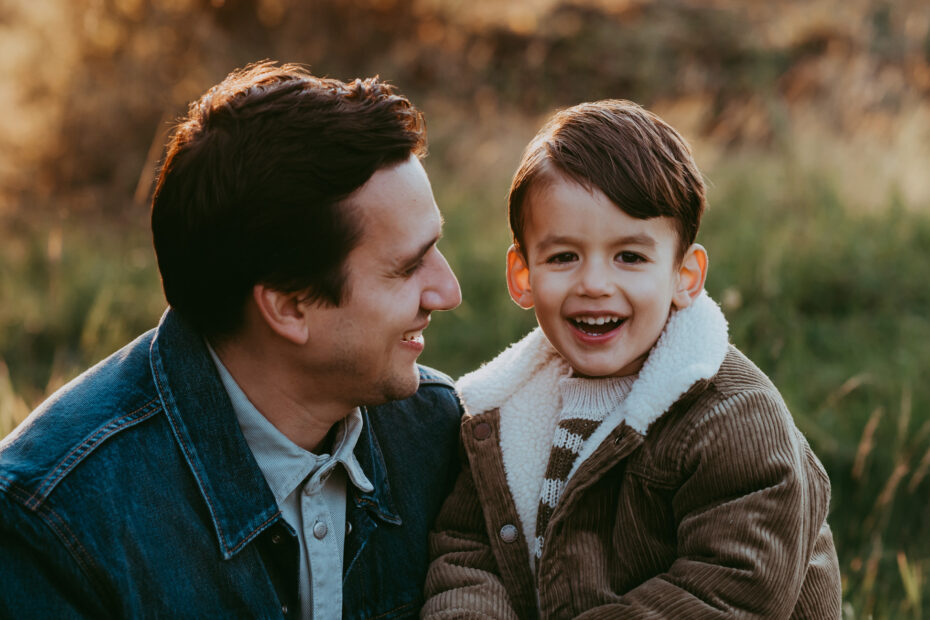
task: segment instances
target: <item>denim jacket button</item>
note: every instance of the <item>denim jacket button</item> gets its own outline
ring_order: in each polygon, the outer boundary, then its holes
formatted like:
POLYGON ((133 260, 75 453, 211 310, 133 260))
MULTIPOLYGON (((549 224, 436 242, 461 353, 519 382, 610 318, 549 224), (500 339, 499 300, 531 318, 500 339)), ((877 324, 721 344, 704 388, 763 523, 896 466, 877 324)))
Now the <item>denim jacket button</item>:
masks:
POLYGON ((473 434, 476 439, 480 441, 487 439, 491 434, 491 426, 487 423, 484 422, 477 424, 473 430, 473 434))
POLYGON ((351 534, 352 530, 352 523, 346 520, 346 524, 345 533, 347 535, 351 534))
POLYGON ((314 525, 312 529, 313 534, 315 538, 321 540, 325 537, 328 532, 328 528, 326 524, 322 521, 317 521, 314 525))
POLYGON ((274 545, 278 545, 281 544, 282 540, 282 536, 278 533, 274 533, 271 538, 271 540, 274 545))
POLYGON ((287 615, 289 610, 287 605, 282 605, 281 609, 283 614, 286 616, 287 615))
POLYGON ((500 530, 499 534, 501 539, 506 543, 512 543, 517 540, 518 531, 515 525, 509 524, 505 524, 500 530))

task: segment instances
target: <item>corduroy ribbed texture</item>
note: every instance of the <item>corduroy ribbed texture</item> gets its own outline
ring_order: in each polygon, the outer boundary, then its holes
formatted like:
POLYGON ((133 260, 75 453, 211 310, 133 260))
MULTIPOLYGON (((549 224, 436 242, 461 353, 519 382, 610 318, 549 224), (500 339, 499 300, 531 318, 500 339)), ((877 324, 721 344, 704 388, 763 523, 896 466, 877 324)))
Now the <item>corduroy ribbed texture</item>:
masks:
MULTIPOLYGON (((501 450, 495 442, 482 442, 480 452, 465 444, 474 484, 460 484, 446 502, 437 520, 423 618, 712 618, 739 617, 839 619, 840 615, 840 574, 827 519, 830 487, 825 471, 796 427, 776 389, 750 361, 732 347, 714 377, 698 382, 642 435, 623 423, 612 430, 571 477, 551 518, 536 577, 532 575, 525 545, 501 542, 498 531, 516 518, 513 507, 497 494, 507 491, 503 471, 485 465, 501 461, 488 450, 501 450), (538 591, 539 606, 526 609, 538 591)), ((471 426, 498 416, 475 415, 466 422, 471 426)))

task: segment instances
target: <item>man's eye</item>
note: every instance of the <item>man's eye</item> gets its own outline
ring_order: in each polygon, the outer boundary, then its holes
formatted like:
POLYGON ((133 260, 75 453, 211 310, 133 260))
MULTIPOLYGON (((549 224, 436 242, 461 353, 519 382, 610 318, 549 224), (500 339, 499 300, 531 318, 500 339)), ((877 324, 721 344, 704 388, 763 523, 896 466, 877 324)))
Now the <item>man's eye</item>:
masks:
POLYGON ((635 264, 645 262, 645 258, 637 253, 625 251, 618 254, 617 259, 621 262, 627 264, 635 264))
POLYGON ((400 272, 402 277, 411 277, 420 269, 423 264, 423 260, 421 259, 400 272))
POLYGON ((548 258, 547 261, 549 263, 560 264, 565 263, 572 262, 576 259, 576 255, 572 252, 562 252, 554 255, 548 258))

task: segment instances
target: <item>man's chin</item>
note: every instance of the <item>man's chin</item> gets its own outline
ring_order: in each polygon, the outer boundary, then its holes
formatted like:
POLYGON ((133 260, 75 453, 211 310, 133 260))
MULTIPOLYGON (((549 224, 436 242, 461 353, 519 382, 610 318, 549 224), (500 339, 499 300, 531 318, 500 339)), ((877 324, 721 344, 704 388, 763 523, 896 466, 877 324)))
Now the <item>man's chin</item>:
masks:
POLYGON ((383 383, 378 391, 379 397, 376 402, 364 403, 370 405, 379 405, 394 401, 402 400, 413 396, 417 391, 419 387, 419 372, 414 368, 414 372, 410 375, 402 377, 394 377, 390 380, 383 383))

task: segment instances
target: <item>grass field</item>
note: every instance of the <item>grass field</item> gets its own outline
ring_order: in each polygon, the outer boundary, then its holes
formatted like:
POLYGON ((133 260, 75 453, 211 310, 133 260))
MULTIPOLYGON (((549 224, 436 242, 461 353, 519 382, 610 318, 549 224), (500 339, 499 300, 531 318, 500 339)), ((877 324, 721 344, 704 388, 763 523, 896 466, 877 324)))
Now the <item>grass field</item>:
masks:
POLYGON ((710 182, 708 211, 699 239, 710 251, 709 293, 724 306, 732 340, 772 378, 833 480, 831 523, 841 561, 846 618, 918 618, 930 616, 930 460, 930 259, 930 12, 923 0, 779 0, 768 3, 599 0, 538 0, 510 4, 489 0, 314 0, 167 1, 9 0, 0 12, 0 101, 5 112, 0 118, 0 438, 57 387, 156 323, 165 308, 149 237, 145 200, 169 120, 230 69, 265 57, 305 62, 320 74, 343 78, 380 73, 424 108, 430 129, 430 156, 425 163, 447 223, 442 248, 461 281, 465 301, 457 311, 435 315, 422 360, 456 377, 488 359, 534 326, 534 318, 510 302, 503 281, 507 185, 522 148, 551 109, 601 97, 627 97, 651 107, 685 134, 710 182))
MULTIPOLYGON (((834 179, 793 173, 792 167, 772 160, 748 157, 713 172, 710 208, 699 240, 710 250, 711 266, 707 289, 725 307, 733 339, 780 387, 796 419, 830 474, 833 486, 831 521, 841 562, 846 618, 918 618, 928 612, 927 577, 930 566, 930 427, 930 386, 923 375, 930 368, 929 263, 930 216, 902 208, 891 195, 883 208, 866 212, 848 209, 839 201, 834 179), (767 166, 764 177, 752 173, 767 166)), ((104 222, 14 221, 2 229, 0 271, 4 300, 0 315, 0 407, 0 435, 9 432, 44 395, 156 322, 164 306, 143 214, 134 225, 115 228, 104 222)), ((433 168, 435 190, 447 220, 443 248, 461 280, 465 301, 459 310, 435 316, 423 361, 457 375, 486 360, 533 326, 532 315, 517 308, 507 297, 502 278, 503 255, 508 243, 502 198, 504 176, 471 193, 452 183, 450 171, 433 168)))

